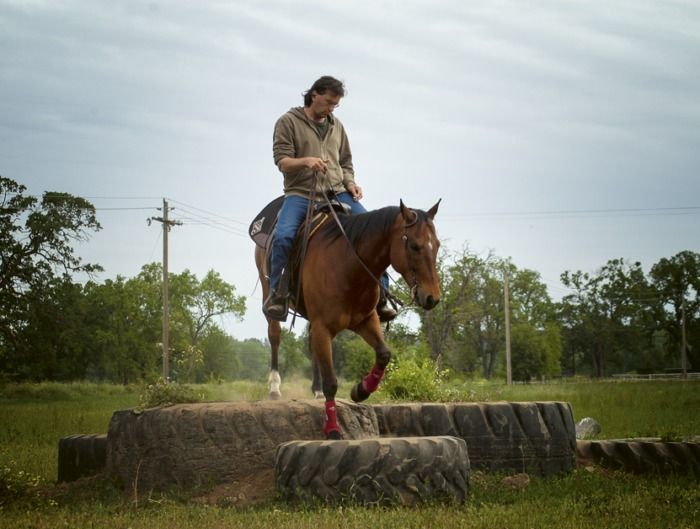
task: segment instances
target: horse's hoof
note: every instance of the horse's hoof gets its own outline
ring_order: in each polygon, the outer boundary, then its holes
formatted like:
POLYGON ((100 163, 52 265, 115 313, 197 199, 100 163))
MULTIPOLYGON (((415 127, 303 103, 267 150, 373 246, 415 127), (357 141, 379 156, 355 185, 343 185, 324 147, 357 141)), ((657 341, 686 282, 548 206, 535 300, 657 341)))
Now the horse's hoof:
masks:
POLYGON ((342 437, 340 431, 334 430, 329 432, 326 435, 326 439, 329 440, 342 440, 342 437))
POLYGON ((269 399, 272 400, 277 400, 281 399, 281 393, 279 392, 272 392, 272 390, 269 394, 269 399))
POLYGON ((352 387, 350 395, 351 399, 355 402, 362 402, 366 400, 370 395, 364 388, 361 381, 352 387))
POLYGON ((314 399, 318 400, 322 399, 326 398, 325 397, 322 391, 315 391, 314 394, 314 399))

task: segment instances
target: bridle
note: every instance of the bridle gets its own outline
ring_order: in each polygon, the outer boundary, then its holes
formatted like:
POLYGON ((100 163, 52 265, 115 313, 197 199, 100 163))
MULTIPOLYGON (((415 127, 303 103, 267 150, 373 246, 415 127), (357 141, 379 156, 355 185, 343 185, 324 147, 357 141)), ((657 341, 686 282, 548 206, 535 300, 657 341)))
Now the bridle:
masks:
POLYGON ((401 238, 404 242, 404 250, 409 274, 412 275, 412 284, 409 284, 411 295, 411 299, 415 299, 417 294, 418 284, 417 274, 408 257, 409 253, 409 245, 408 228, 417 224, 419 216, 417 212, 413 210, 408 210, 413 213, 413 218, 411 221, 404 224, 404 233, 401 238))

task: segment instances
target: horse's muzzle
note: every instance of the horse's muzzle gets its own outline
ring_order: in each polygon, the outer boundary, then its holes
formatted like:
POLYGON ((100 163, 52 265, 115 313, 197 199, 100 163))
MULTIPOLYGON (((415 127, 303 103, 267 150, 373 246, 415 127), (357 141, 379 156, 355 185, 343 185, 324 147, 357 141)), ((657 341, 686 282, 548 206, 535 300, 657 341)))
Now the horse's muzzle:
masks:
POLYGON ((439 303, 440 299, 439 297, 435 297, 431 294, 426 294, 417 289, 415 297, 416 302, 425 310, 431 310, 439 303))

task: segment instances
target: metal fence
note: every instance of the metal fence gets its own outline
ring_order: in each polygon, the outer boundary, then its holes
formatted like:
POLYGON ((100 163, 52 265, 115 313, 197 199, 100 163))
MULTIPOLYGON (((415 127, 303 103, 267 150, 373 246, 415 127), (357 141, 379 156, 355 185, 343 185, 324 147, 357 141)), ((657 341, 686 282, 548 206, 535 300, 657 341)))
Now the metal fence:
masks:
MULTIPOLYGON (((683 379, 684 377, 682 373, 665 373, 643 374, 626 374, 613 374, 611 378, 618 380, 674 380, 683 379)), ((700 379, 700 372, 690 372, 686 374, 686 379, 700 379)))

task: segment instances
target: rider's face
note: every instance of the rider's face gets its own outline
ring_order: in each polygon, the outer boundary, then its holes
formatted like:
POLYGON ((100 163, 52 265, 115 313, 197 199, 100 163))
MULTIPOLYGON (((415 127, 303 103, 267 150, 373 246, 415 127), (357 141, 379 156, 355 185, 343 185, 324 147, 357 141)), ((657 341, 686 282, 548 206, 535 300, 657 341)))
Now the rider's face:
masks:
POLYGON ((319 94, 314 91, 312 95, 310 109, 316 119, 321 119, 326 117, 332 113, 339 105, 341 96, 327 92, 324 94, 319 94))

